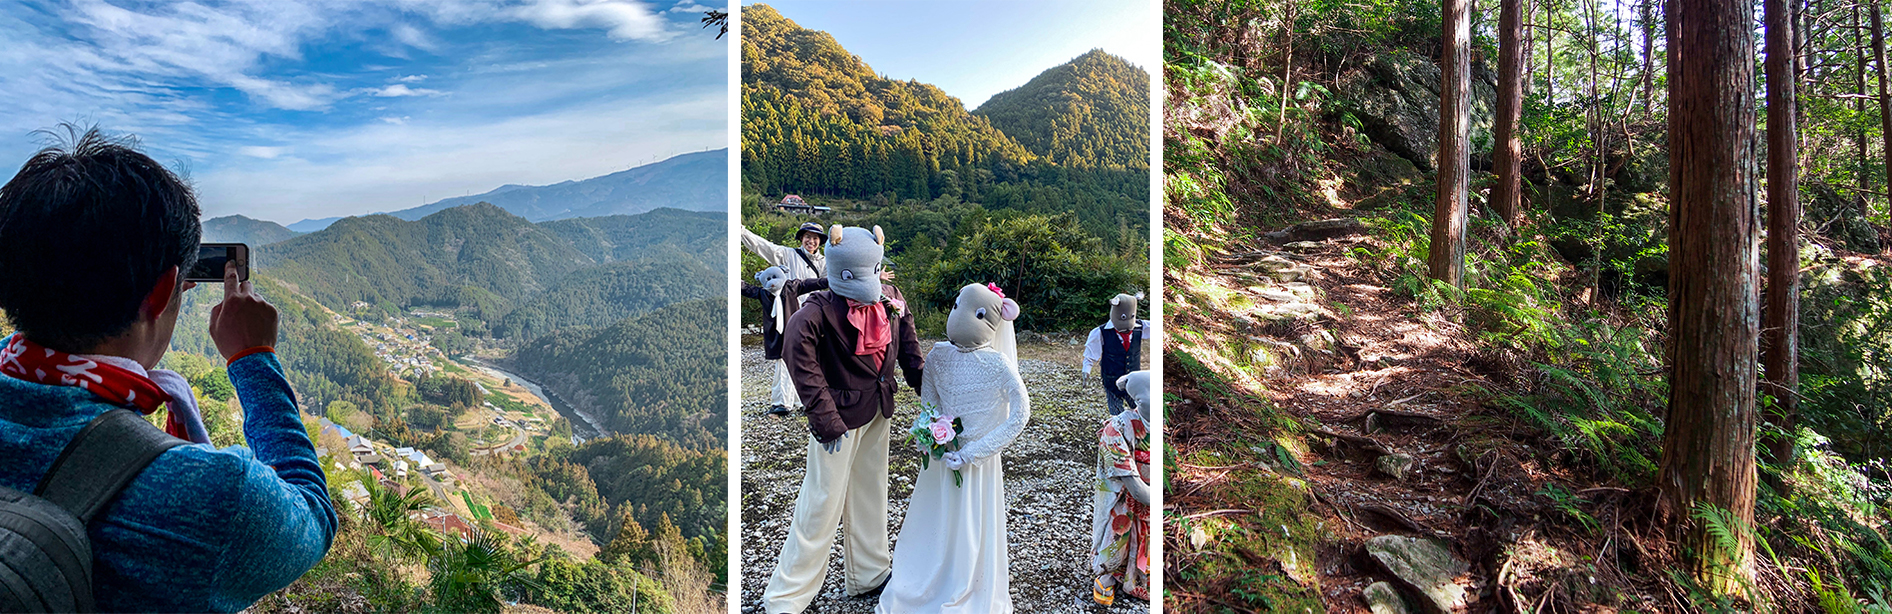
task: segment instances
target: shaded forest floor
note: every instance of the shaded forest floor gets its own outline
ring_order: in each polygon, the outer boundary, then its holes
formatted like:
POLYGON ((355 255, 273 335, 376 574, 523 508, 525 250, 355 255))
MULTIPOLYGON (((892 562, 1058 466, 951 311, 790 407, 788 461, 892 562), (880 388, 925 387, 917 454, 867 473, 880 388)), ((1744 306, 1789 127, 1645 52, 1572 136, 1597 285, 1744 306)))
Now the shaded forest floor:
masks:
MULTIPOLYGON (((1009 518, 1011 586, 1015 607, 1021 612, 1125 614, 1150 611, 1150 603, 1122 597, 1109 609, 1091 603, 1089 567, 1092 481, 1095 475, 1097 434, 1107 413, 1101 385, 1078 371, 1082 339, 1020 340, 1021 373, 1032 398, 1032 419, 1018 439, 1004 453, 1009 518)), ((743 613, 761 613, 761 598, 786 535, 803 475, 807 430, 805 418, 766 415, 773 366, 763 358, 758 336, 745 336, 742 367, 742 507, 741 602, 743 613)), ((897 538, 919 462, 897 428, 890 448, 888 532, 898 552, 897 538)), ((850 599, 843 596, 839 531, 824 588, 807 611, 826 614, 873 612, 876 599, 850 599)), ((910 423, 919 399, 902 385, 894 424, 910 423)), ((935 340, 921 340, 930 349, 935 340)))
MULTIPOLYGON (((1243 314, 1196 308, 1212 304, 1280 305, 1281 287, 1259 270, 1236 263, 1169 274, 1169 315, 1181 331, 1166 377, 1172 420, 1167 430, 1170 450, 1168 577, 1185 581, 1170 593, 1179 607, 1228 605, 1243 610, 1368 612, 1362 591, 1383 575, 1360 552, 1365 539, 1386 533, 1444 538, 1475 566, 1466 588, 1490 586, 1505 563, 1501 543, 1568 557, 1590 549, 1530 520, 1544 512, 1530 496, 1550 475, 1503 438, 1504 420, 1486 415, 1473 390, 1490 389, 1501 377, 1457 324, 1441 312, 1422 312, 1353 260, 1348 250, 1371 239, 1351 236, 1276 254, 1310 268, 1303 281, 1317 293, 1315 319, 1259 321, 1243 314), (1224 540, 1259 563, 1251 574, 1229 574, 1201 557, 1219 552, 1211 543, 1224 540), (1402 454, 1414 461, 1402 481, 1376 469, 1377 459, 1402 454), (1263 599, 1229 602, 1245 590, 1263 599), (1253 379, 1229 378, 1224 373, 1252 373, 1253 379), (1314 510, 1312 515, 1294 513, 1301 504, 1314 510), (1216 579, 1190 587, 1189 579, 1216 579)), ((1506 570, 1512 587, 1524 582, 1528 562, 1506 570)), ((1485 596, 1473 611, 1485 611, 1492 605, 1485 596)))
MULTIPOLYGON (((1544 379, 1529 354, 1502 347, 1479 335, 1478 313, 1455 304, 1428 307, 1375 258, 1389 247, 1370 222, 1361 232, 1328 239, 1282 244, 1260 238, 1215 242, 1195 234, 1193 265, 1166 269, 1166 312, 1171 324, 1165 378, 1168 407, 1165 559, 1169 609, 1182 612, 1369 612, 1370 584, 1400 581, 1364 547, 1375 536, 1399 535, 1440 540, 1462 566, 1443 584, 1464 591, 1463 612, 1700 611, 1700 604, 1667 575, 1674 562, 1654 520, 1653 489, 1614 479, 1582 451, 1543 432, 1505 401, 1539 393, 1544 379)), ((1814 607, 1803 572, 1831 560, 1814 525, 1810 542, 1778 549, 1779 560, 1757 562, 1759 588, 1782 612, 1814 607)), ((1569 290, 1587 276, 1566 267, 1540 282, 1569 290)), ((1604 394, 1643 403, 1657 397, 1648 389, 1602 390, 1604 394)), ((1845 258, 1849 268, 1886 266, 1884 258, 1854 255, 1845 258)), ((1572 292, 1560 312, 1581 313, 1592 306, 1572 292)), ((1756 516, 1778 530, 1795 530, 1796 519, 1756 516)), ((1339 209, 1307 213, 1309 218, 1355 214, 1339 209)), ((1415 591, 1404 589, 1413 611, 1418 611, 1415 591)), ((1605 304, 1595 314, 1627 309, 1605 304)))

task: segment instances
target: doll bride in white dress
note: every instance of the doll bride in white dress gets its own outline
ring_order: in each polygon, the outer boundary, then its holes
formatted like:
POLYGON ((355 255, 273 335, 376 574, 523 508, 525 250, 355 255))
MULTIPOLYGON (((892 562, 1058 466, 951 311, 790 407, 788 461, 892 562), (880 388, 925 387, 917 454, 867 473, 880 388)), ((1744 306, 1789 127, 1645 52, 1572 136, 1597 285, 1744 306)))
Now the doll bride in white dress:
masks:
POLYGON ((963 287, 946 322, 948 342, 937 343, 927 356, 920 395, 923 403, 933 403, 941 414, 960 417, 964 430, 956 439, 960 447, 919 472, 894 549, 890 578, 876 609, 883 614, 922 612, 1003 614, 1013 611, 1010 593, 1005 495, 1001 451, 1018 437, 1029 418, 1029 398, 1018 371, 1012 320, 1018 316, 1017 302, 1004 298, 997 286, 976 284, 963 287), (957 469, 964 480, 957 486, 952 471, 957 469))

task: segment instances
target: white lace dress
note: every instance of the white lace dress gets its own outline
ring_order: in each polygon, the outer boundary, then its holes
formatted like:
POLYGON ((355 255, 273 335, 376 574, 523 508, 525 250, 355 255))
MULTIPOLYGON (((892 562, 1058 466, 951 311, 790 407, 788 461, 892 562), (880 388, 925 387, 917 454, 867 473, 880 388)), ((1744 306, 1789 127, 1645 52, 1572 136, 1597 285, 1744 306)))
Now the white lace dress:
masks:
POLYGON ((1009 557, 1003 470, 1000 452, 1020 435, 1029 418, 1029 397, 1015 367, 998 351, 985 347, 967 351, 941 341, 927 355, 921 391, 922 402, 934 403, 940 411, 963 419, 960 453, 970 460, 960 468, 964 485, 955 485, 951 470, 942 461, 933 461, 918 474, 903 523, 894 546, 891 578, 878 603, 879 613, 941 612, 946 613, 1005 613, 1013 611, 1009 589, 1009 557))

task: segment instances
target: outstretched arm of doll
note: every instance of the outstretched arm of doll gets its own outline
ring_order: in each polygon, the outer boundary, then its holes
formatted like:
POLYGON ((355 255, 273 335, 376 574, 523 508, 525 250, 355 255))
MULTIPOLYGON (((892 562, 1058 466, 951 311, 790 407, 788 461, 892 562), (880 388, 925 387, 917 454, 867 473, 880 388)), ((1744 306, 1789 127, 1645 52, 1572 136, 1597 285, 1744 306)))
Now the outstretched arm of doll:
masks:
POLYGON ((1085 376, 1091 375, 1093 364, 1102 360, 1102 341, 1100 328, 1092 328, 1089 334, 1083 353, 1082 371, 1085 376))
POLYGON ((1149 505, 1151 500, 1151 490, 1149 485, 1138 476, 1132 475, 1128 476, 1119 476, 1111 478, 1136 500, 1145 505, 1149 505))
POLYGON ((1006 382, 1010 412, 1006 421, 987 435, 966 445, 958 451, 957 456, 965 463, 975 462, 996 454, 1009 445, 1021 434, 1030 417, 1030 399, 1019 374, 1008 366, 1002 369, 1010 382, 1006 382))

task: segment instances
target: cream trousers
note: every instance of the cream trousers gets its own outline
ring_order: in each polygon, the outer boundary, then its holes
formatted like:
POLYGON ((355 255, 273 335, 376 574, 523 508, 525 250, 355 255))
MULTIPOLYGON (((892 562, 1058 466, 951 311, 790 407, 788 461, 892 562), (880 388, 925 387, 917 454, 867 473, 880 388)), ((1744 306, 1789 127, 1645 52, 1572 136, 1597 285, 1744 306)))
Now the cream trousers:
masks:
POLYGON ((878 415, 873 421, 848 433, 835 453, 828 453, 816 439, 808 438, 806 474, 796 503, 790 530, 762 599, 769 614, 798 614, 814 600, 825 580, 837 527, 843 529, 844 590, 849 596, 866 592, 883 582, 890 569, 891 558, 888 530, 888 473, 889 419, 878 415))

